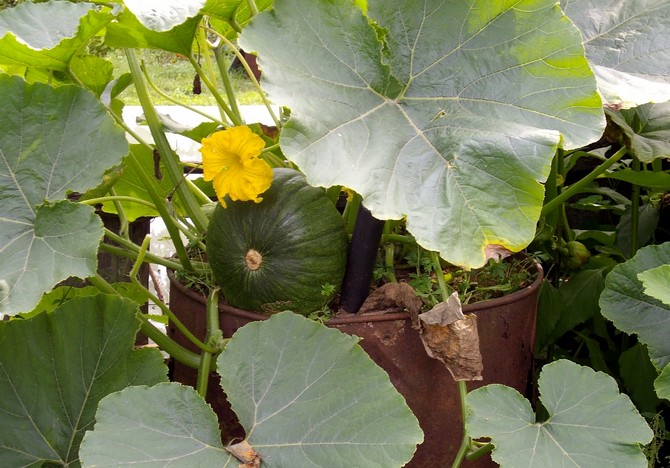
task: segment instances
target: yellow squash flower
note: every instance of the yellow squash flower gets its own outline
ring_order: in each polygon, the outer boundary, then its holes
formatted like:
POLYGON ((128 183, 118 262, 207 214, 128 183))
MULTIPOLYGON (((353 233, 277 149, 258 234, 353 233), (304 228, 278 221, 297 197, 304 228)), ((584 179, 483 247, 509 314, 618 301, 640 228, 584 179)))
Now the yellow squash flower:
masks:
POLYGON ((225 207, 224 197, 228 195, 231 200, 252 201, 258 203, 263 199, 259 196, 270 187, 272 180, 272 170, 268 163, 259 157, 261 150, 266 146, 261 137, 252 132, 248 126, 237 126, 222 131, 216 132, 202 140, 202 146, 200 150, 203 160, 203 174, 206 181, 213 180, 214 189, 221 204, 225 207))

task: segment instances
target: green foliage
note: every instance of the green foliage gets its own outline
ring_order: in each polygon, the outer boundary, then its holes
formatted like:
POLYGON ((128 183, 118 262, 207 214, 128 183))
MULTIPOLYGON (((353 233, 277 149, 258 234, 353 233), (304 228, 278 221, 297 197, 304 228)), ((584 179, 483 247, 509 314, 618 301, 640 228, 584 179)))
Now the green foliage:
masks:
POLYGON ((624 5, 620 0, 560 0, 566 14, 582 32, 587 56, 598 79, 599 89, 607 102, 615 107, 633 107, 651 102, 664 102, 670 100, 670 65, 667 46, 662 44, 662 38, 670 34, 670 24, 665 20, 670 12, 670 5, 664 1, 651 4, 643 0, 627 0, 624 5), (625 37, 631 40, 620 41, 625 37))
POLYGON ((96 414, 97 423, 93 431, 89 431, 82 442, 81 455, 83 465, 104 467, 140 464, 163 466, 169 463, 184 466, 224 466, 234 458, 222 446, 216 415, 193 388, 173 383, 165 383, 149 387, 131 387, 110 395, 101 401, 96 414))
MULTIPOLYGON (((489 294, 508 289, 501 265, 489 265, 495 285, 485 284, 468 268, 485 264, 485 247, 501 244, 517 251, 527 245, 540 218, 533 249, 543 261, 548 279, 542 291, 537 331, 539 356, 548 363, 562 356, 609 373, 653 421, 657 439, 649 445, 647 457, 665 462, 659 450, 668 433, 658 414, 667 414, 670 383, 667 342, 667 244, 656 245, 669 238, 670 176, 667 168, 670 85, 669 2, 622 0, 427 1, 425 11, 412 0, 307 2, 294 0, 257 0, 258 17, 247 0, 178 0, 97 4, 64 1, 0 1, 0 20, 0 101, 4 103, 0 140, 0 312, 11 315, 33 309, 43 294, 69 275, 96 275, 96 253, 103 231, 86 198, 105 198, 104 210, 120 211, 121 221, 159 214, 177 248, 177 260, 150 258, 176 267, 178 277, 199 280, 207 269, 200 264, 207 216, 198 208, 208 201, 210 184, 186 182, 179 158, 163 134, 172 131, 198 140, 219 126, 242 123, 235 103, 246 103, 251 81, 228 71, 234 44, 221 45, 210 55, 206 41, 236 39, 250 51, 258 50, 264 84, 277 105, 287 106, 276 134, 269 133, 264 157, 282 164, 285 156, 305 171, 311 184, 353 188, 378 218, 405 219, 421 245, 466 268, 463 281, 449 281, 467 302, 472 286, 489 294), (197 129, 176 129, 163 118, 150 115, 153 103, 219 104, 218 117, 197 129), (112 115, 121 123, 123 103, 142 104, 154 141, 131 153, 112 115), (142 47, 145 66, 141 66, 116 47, 142 47), (169 96, 143 90, 146 77, 169 96), (193 98, 196 71, 205 92, 193 98), (599 95, 608 103, 606 133, 599 95), (134 197, 113 204, 110 194, 134 197), (162 160, 156 172, 154 147, 162 160)), ((43 343, 95 339, 100 314, 82 315, 83 330, 70 317, 62 334, 43 327, 77 304, 106 302, 96 296, 70 299, 58 289, 26 317, 0 325, 0 361, 14 366, 14 350, 24 347, 10 382, 28 399, 37 374, 57 383, 37 390, 38 427, 25 428, 27 417, 9 421, 15 408, 3 412, 2 447, 20 443, 30 460, 3 459, 3 465, 76 462, 76 447, 84 429, 73 425, 55 437, 50 425, 68 420, 70 407, 81 409, 89 428, 97 398, 65 397, 61 409, 47 390, 71 388, 72 363, 92 356, 68 349, 66 358, 51 356, 43 343), (69 450, 59 437, 70 434, 69 450)), ((483 435, 500 416, 493 401, 517 405, 509 420, 524 421, 517 437, 538 436, 545 444, 532 452, 554 463, 556 447, 599 455, 611 448, 606 439, 561 432, 551 390, 565 391, 566 401, 586 395, 587 385, 597 396, 577 402, 571 416, 589 415, 606 425, 630 424, 635 430, 611 450, 624 466, 642 463, 638 446, 649 436, 636 415, 591 408, 608 396, 629 410, 606 377, 561 362, 548 365, 540 380, 543 402, 554 418, 537 424, 524 399, 500 388, 472 396, 491 418, 473 426, 483 435)), ((196 433, 201 418, 208 436, 181 441, 200 449, 208 465, 232 458, 221 450, 212 416, 190 390, 165 384, 149 389, 125 389, 101 406, 102 423, 90 446, 102 456, 106 441, 118 436, 124 447, 161 448, 161 442, 196 433), (124 410, 132 417, 146 409, 155 428, 175 430, 151 440, 123 438, 114 413, 124 410), (180 434, 151 398, 184 403, 201 415, 180 434)), ((270 447, 272 438, 315 433, 332 442, 359 416, 345 404, 346 421, 308 428, 285 415, 302 412, 295 405, 267 420, 254 421, 248 406, 274 403, 272 398, 256 401, 238 387, 249 379, 249 362, 238 356, 225 365, 239 368, 230 387, 264 451, 291 451, 290 447, 270 447)), ((289 363, 314 356, 331 353, 328 339, 312 346, 276 330, 265 341, 285 337, 280 397, 302 374, 289 363)), ((414 284, 427 301, 436 301, 434 271, 420 255, 410 259, 414 284)), ((371 459, 404 463, 420 436, 412 423, 392 456, 373 443, 371 459)), ((523 464, 528 442, 496 433, 497 455, 523 464), (521 442, 516 454, 507 449, 521 442)), ((319 396, 343 398, 329 409, 337 420, 342 400, 354 401, 340 375, 319 396)), ((140 261, 149 254, 121 237, 115 251, 140 261)), ((199 359, 155 333, 163 348, 194 366, 199 359)), ((391 440, 396 425, 389 423, 356 433, 391 440)), ((314 285, 321 305, 337 286, 328 280, 314 285)), ((246 358, 253 358, 260 335, 245 334, 246 358)), ((357 465, 359 453, 347 445, 341 465, 357 465)), ((133 457, 137 452, 115 451, 98 463, 118 464, 119 455, 133 457)), ((389 412, 373 406, 360 414, 370 422, 389 412)), ((125 297, 146 297, 146 293, 116 288, 125 297)), ((16 393, 5 389, 3 403, 14 405, 16 393)), ((140 382, 128 377, 109 390, 140 382)), ((392 277, 389 261, 377 273, 392 277)), ((99 289, 115 292, 97 278, 99 289)), ((371 365, 370 381, 380 384, 371 365)), ((297 464, 293 452, 285 466, 297 464)))
POLYGON ((406 264, 412 271, 406 274, 401 269, 396 273, 400 280, 406 280, 413 288, 418 296, 422 298, 426 304, 433 305, 442 301, 442 294, 439 287, 436 275, 440 273, 444 276, 448 293, 458 292, 461 304, 473 303, 500 297, 515 292, 531 284, 536 276, 537 270, 534 258, 522 257, 514 257, 498 261, 490 259, 484 267, 469 271, 450 265, 445 265, 442 272, 436 273, 429 253, 415 245, 407 253, 405 257, 406 264))
POLYGON ((0 465, 5 466, 38 466, 45 462, 64 466, 78 466, 80 443, 85 431, 92 429, 98 403, 104 396, 131 385, 152 385, 166 380, 167 369, 159 351, 154 349, 132 350, 138 326, 136 303, 118 297, 99 295, 93 296, 77 297, 56 308, 53 312, 40 314, 28 320, 15 320, 0 323, 0 366, 3 370, 3 377, 0 381, 0 392, 4 396, 0 401, 0 465))
POLYGON ((466 425, 472 437, 490 437, 495 447, 491 457, 503 466, 543 467, 570 464, 582 467, 647 467, 647 461, 640 446, 652 441, 653 433, 626 395, 620 394, 616 383, 611 377, 565 360, 561 360, 544 366, 538 382, 541 403, 548 413, 547 420, 537 420, 529 402, 515 390, 501 385, 489 385, 469 393, 467 399, 469 410, 466 425))
POLYGON ((53 0, 42 4, 24 3, 14 8, 4 11, 0 19, 0 67, 14 65, 26 67, 34 67, 62 72, 68 71, 69 63, 85 44, 101 30, 113 18, 109 11, 99 10, 91 3, 73 3, 53 0), (57 25, 54 27, 48 27, 44 25, 57 25))
POLYGON ((540 300, 538 322, 538 335, 536 339, 536 348, 539 352, 548 344, 553 343, 570 330, 590 319, 599 312, 598 298, 604 287, 604 273, 601 269, 580 271, 564 281, 556 288, 549 283, 545 283, 540 300))
POLYGON ((478 1, 476 8, 461 8, 449 2, 437 3, 425 11, 409 0, 389 6, 387 2, 369 2, 366 18, 347 1, 305 3, 297 0, 277 2, 273 11, 259 14, 240 36, 241 47, 260 53, 269 97, 292 108, 292 117, 280 135, 284 154, 304 171, 311 183, 322 186, 342 185, 361 193, 364 205, 379 219, 397 219, 406 215, 408 229, 426 249, 438 251, 447 261, 470 268, 484 265, 486 245, 501 244, 516 252, 531 240, 542 203, 542 187, 557 145, 580 146, 599 139, 604 122, 594 79, 582 52, 581 37, 553 1, 533 0, 513 5, 478 1), (367 18, 388 32, 382 38, 367 18), (499 83, 516 83, 501 92, 499 83))
POLYGON ((670 342, 667 338, 670 333, 670 306, 646 294, 643 284, 637 276, 641 273, 670 263, 670 242, 659 245, 649 246, 642 249, 630 260, 615 267, 607 277, 604 291, 600 298, 600 305, 604 316, 611 320, 618 329, 628 333, 636 333, 642 343, 647 345, 652 362, 661 370, 670 362, 670 342))
MULTIPOLYGON (((410 459, 418 443, 422 441, 422 432, 402 397, 395 391, 386 374, 374 364, 357 343, 358 339, 289 312, 282 312, 265 321, 251 323, 237 331, 217 360, 222 385, 248 436, 247 441, 261 457, 263 466, 281 468, 289 466, 402 466, 410 459)), ((239 464, 222 448, 216 416, 193 390, 174 384, 162 384, 151 388, 133 387, 109 396, 100 403, 95 429, 87 434, 82 445, 81 456, 85 466, 111 466, 136 463, 164 464, 167 460, 185 466, 222 466, 227 463, 239 464)))
POLYGON ((0 75, 0 98, 7 109, 0 119, 4 130, 0 135, 4 168, 0 183, 5 214, 0 220, 0 276, 9 286, 9 294, 0 299, 0 312, 11 314, 29 311, 36 305, 43 293, 70 276, 88 277, 95 273, 97 248, 102 236, 102 223, 90 207, 64 201, 71 191, 82 192, 94 187, 101 179, 106 168, 119 163, 129 149, 123 134, 103 107, 89 92, 74 86, 51 87, 40 83, 28 84, 17 77, 0 75))
POLYGON ((657 413, 651 421, 651 427, 654 433, 654 436, 652 440, 645 448, 645 455, 649 462, 649 468, 660 467, 665 466, 670 460, 670 456, 665 456, 661 454, 661 450, 667 441, 667 430, 661 413, 657 413))

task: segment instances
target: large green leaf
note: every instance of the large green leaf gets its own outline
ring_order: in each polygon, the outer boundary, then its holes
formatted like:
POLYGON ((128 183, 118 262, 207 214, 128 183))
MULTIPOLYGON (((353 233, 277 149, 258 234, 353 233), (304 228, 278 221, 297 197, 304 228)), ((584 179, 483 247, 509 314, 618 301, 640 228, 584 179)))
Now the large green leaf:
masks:
POLYGON ((476 438, 490 436, 495 447, 491 457, 502 466, 536 467, 574 466, 583 468, 624 467, 631 468, 648 466, 640 445, 652 440, 653 433, 626 395, 619 393, 616 382, 607 375, 562 359, 547 365, 543 369, 538 382, 541 402, 550 416, 543 422, 537 421, 529 402, 514 389, 500 385, 489 385, 473 391, 466 396, 469 409, 466 425, 469 434, 476 438))
POLYGON ((2 214, 0 218, 0 283, 4 284, 5 293, 0 294, 0 312, 11 314, 31 310, 38 302, 41 294, 69 276, 87 277, 95 273, 97 248, 102 235, 102 225, 91 208, 66 202, 52 203, 65 199, 70 192, 83 192, 100 184, 105 169, 119 163, 129 150, 124 134, 104 108, 91 93, 74 86, 51 87, 42 83, 27 84, 19 78, 0 74, 0 99, 5 109, 0 115, 0 197, 2 201, 2 214))
POLYGON ((584 57, 580 34, 552 0, 527 0, 514 2, 413 0, 368 1, 368 15, 375 21, 374 27, 350 1, 316 2, 276 0, 274 11, 260 13, 241 35, 239 43, 246 51, 258 51, 266 89, 273 100, 292 109, 291 119, 283 130, 280 142, 285 155, 303 170, 311 184, 321 186, 345 185, 360 193, 375 217, 394 220, 406 215, 409 229, 424 247, 437 251, 449 262, 472 267, 484 265, 487 246, 499 244, 516 251, 526 246, 533 237, 543 198, 543 187, 557 146, 577 147, 599 139, 605 123, 593 76, 584 57))
POLYGON ((141 0, 124 0, 124 4, 147 29, 159 32, 163 32, 168 31, 184 23, 187 19, 197 17, 206 2, 205 0, 161 0, 161 2, 141 0))
POLYGON ((625 135, 627 145, 633 155, 643 162, 650 162, 658 158, 666 158, 670 152, 670 102, 656 104, 645 104, 631 109, 607 110, 609 116, 621 129, 625 135))
POLYGON ((60 70, 67 70, 69 62, 75 54, 80 53, 83 45, 112 19, 112 14, 106 10, 102 11, 91 3, 74 3, 54 0, 44 3, 24 3, 14 8, 0 11, 0 64, 15 64, 60 70))
MULTIPOLYGON (((93 275, 96 271, 97 261, 96 253, 103 234, 103 224, 91 207, 65 202, 61 202, 53 205, 44 205, 23 213, 19 209, 16 217, 0 218, 0 279, 5 286, 5 292, 0 295, 0 312, 12 315, 16 313, 29 311, 36 305, 43 293, 49 290, 59 282, 71 276, 83 278, 93 275)), ((10 198, 10 206, 17 206, 10 198)))
POLYGON ((193 39, 201 16, 189 16, 192 10, 188 8, 178 12, 173 7, 161 8, 152 13, 154 3, 135 1, 133 11, 126 9, 117 17, 117 21, 113 22, 108 25, 105 37, 105 43, 115 48, 154 48, 169 51, 187 56, 191 55, 193 39), (137 13, 139 17, 132 14, 137 13))
POLYGON ((231 463, 235 460, 223 447, 216 414, 212 410, 193 388, 174 383, 163 383, 150 388, 142 387, 131 387, 110 395, 100 402, 96 416, 95 429, 87 433, 82 441, 80 453, 83 466, 114 467, 140 466, 145 467, 163 467, 167 466, 202 467, 238 466, 239 462, 231 463))
POLYGON ((565 13, 573 20, 584 36, 586 52, 598 80, 599 89, 608 103, 618 106, 631 107, 650 102, 664 102, 670 100, 670 43, 667 39, 670 35, 670 3, 665 0, 561 0, 565 13))
POLYGON ((647 246, 639 250, 633 258, 622 264, 617 265, 606 277, 605 288, 599 300, 602 314, 614 323, 617 328, 629 334, 637 334, 640 341, 647 345, 651 360, 660 369, 664 368, 670 361, 670 306, 655 298, 645 293, 645 288, 638 274, 670 263, 670 241, 660 245, 647 246))
POLYGON ((422 440, 422 433, 415 418, 402 397, 392 386, 386 373, 374 364, 357 343, 358 339, 289 312, 273 315, 267 322, 250 323, 237 332, 218 360, 221 383, 235 412, 246 431, 249 443, 263 456, 268 467, 306 466, 401 466, 411 458, 416 447, 422 440))
MULTIPOLYGON (((358 345, 357 339, 290 312, 282 312, 263 322, 254 322, 238 330, 217 360, 222 385, 248 436, 248 442, 261 457, 263 467, 322 466, 388 467, 401 466, 411 458, 417 444, 422 441, 422 432, 402 397, 392 386, 387 375, 377 367, 358 345)), ((148 389, 127 389, 102 401, 94 431, 86 435, 82 447, 81 456, 87 466, 164 466, 170 461, 185 466, 221 466, 227 463, 237 466, 222 449, 216 420, 213 413, 196 395, 194 390, 174 385, 163 385, 148 389)))
POLYGON ((63 466, 77 466, 79 444, 86 430, 92 427, 98 402, 106 395, 130 385, 152 385, 166 380, 167 369, 164 365, 161 353, 154 349, 133 351, 135 334, 139 328, 136 303, 115 296, 98 295, 93 297, 80 297, 73 299, 51 313, 40 314, 28 320, 15 320, 0 323, 0 435, 0 465, 8 467, 25 466, 41 466, 42 462, 49 462, 63 466))

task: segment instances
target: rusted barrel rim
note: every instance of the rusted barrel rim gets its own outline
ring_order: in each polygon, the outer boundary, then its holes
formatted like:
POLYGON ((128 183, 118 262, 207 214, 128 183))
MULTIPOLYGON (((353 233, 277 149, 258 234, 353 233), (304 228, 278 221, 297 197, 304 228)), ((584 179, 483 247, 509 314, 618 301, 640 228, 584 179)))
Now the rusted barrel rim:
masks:
MULTIPOLYGON (((532 284, 516 292, 505 296, 463 306, 463 313, 474 313, 483 309, 488 309, 498 306, 502 306, 522 300, 533 293, 540 287, 544 277, 543 269, 540 263, 536 262, 538 273, 536 278, 532 284)), ((409 314, 404 312, 399 313, 395 313, 375 315, 370 314, 362 315, 351 314, 350 316, 331 318, 327 323, 335 326, 353 323, 376 322, 400 320, 406 320, 410 319, 409 314)), ((219 310, 230 315, 252 321, 257 320, 266 320, 268 316, 255 312, 239 309, 226 304, 219 304, 219 310)), ((182 293, 195 301, 206 304, 206 298, 202 295, 185 286, 175 278, 173 272, 168 269, 168 275, 171 285, 176 288, 182 293)))

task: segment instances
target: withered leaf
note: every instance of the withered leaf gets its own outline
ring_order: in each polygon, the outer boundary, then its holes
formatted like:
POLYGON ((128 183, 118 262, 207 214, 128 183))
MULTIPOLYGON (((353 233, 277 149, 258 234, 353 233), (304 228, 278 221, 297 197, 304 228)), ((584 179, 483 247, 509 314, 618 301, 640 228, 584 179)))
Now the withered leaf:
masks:
POLYGON ((457 293, 453 293, 446 302, 439 303, 431 310, 419 315, 421 325, 420 334, 425 350, 429 356, 444 363, 456 381, 463 380, 482 380, 483 364, 479 346, 476 316, 472 314, 465 316, 462 312, 462 307, 457 293))
POLYGON ((365 301, 359 310, 358 314, 384 314, 408 311, 411 315, 415 316, 419 313, 423 303, 414 290, 408 283, 386 283, 371 293, 365 301))
POLYGON ((261 466, 261 457, 247 441, 243 440, 242 442, 236 444, 232 444, 226 447, 225 449, 243 463, 238 468, 257 468, 261 466))
POLYGON ((513 252, 502 246, 497 244, 490 244, 485 247, 486 260, 493 259, 498 262, 510 256, 513 252))

